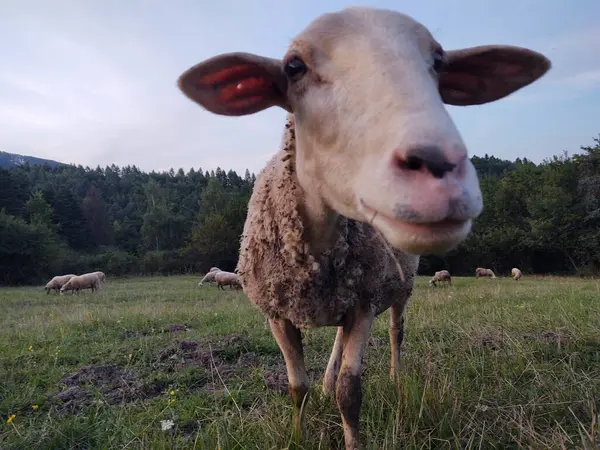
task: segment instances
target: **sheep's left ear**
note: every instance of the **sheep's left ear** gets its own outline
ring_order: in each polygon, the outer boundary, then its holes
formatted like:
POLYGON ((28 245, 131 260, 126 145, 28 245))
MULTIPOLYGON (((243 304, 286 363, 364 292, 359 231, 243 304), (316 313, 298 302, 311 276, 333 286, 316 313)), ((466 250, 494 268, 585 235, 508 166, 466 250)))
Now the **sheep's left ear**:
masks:
POLYGON ((445 62, 439 74, 439 90, 443 101, 448 104, 455 105, 471 105, 487 103, 500 99, 534 82, 546 73, 551 67, 551 62, 542 54, 525 48, 510 46, 479 46, 460 50, 448 51, 445 55, 445 62))
POLYGON ((287 79, 283 73, 281 61, 246 53, 231 53, 217 56, 204 61, 190 68, 179 77, 178 85, 187 97, 213 113, 221 115, 236 116, 252 114, 273 106, 278 106, 291 112, 287 99, 287 79))

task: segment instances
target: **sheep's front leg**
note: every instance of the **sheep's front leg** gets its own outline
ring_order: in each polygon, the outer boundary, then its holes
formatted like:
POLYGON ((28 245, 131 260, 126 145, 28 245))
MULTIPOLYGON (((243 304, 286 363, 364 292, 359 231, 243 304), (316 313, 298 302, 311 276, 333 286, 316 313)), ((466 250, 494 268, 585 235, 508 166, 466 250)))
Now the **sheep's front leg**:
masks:
POLYGON ((346 450, 355 450, 359 448, 359 420, 362 401, 361 370, 362 361, 367 342, 375 315, 374 309, 370 307, 366 310, 357 308, 351 320, 344 326, 342 339, 343 343, 341 366, 336 384, 336 400, 342 417, 345 445, 346 450))
POLYGON ((403 315, 404 305, 395 302, 390 309, 390 315, 389 334, 391 354, 390 373, 391 380, 396 380, 400 367, 400 361, 401 347, 404 337, 404 317, 403 315))
POLYGON ((283 319, 269 319, 272 332, 283 354, 286 365, 289 387, 289 393, 295 406, 294 423, 294 430, 297 438, 300 439, 303 423, 304 413, 303 404, 308 398, 309 388, 310 384, 304 362, 303 349, 300 330, 293 325, 290 321, 283 319))
POLYGON ((343 327, 337 327, 337 333, 327 367, 325 372, 322 389, 325 395, 333 395, 335 392, 335 386, 342 358, 343 338, 343 327))

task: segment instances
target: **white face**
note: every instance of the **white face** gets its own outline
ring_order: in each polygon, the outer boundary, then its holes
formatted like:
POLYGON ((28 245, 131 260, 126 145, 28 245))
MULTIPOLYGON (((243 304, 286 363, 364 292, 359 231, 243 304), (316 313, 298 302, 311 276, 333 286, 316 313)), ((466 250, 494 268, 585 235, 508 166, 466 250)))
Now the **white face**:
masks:
POLYGON ((298 147, 298 167, 305 177, 319 181, 325 201, 340 214, 358 220, 372 222, 395 248, 411 253, 447 251, 464 239, 470 230, 471 220, 482 212, 482 199, 477 176, 460 135, 445 108, 438 91, 435 58, 442 55, 441 48, 425 28, 404 15, 387 11, 351 9, 342 16, 327 16, 315 22, 293 42, 283 62, 298 57, 310 67, 311 72, 290 87, 289 96, 295 118, 298 147), (436 178, 426 164, 438 165, 438 160, 453 165, 454 169, 436 178), (334 35, 337 26, 340 34, 334 35))
POLYGON ((396 249, 415 254, 444 252, 458 245, 469 233, 472 220, 482 212, 482 198, 477 175, 460 136, 443 103, 458 105, 481 104, 499 99, 538 79, 549 69, 550 63, 543 55, 520 47, 490 46, 444 52, 426 28, 405 15, 393 11, 368 8, 350 8, 319 17, 294 39, 282 61, 241 53, 226 54, 209 59, 189 69, 179 78, 179 86, 187 96, 216 114, 231 115, 250 114, 272 106, 279 106, 294 113, 297 145, 296 169, 301 184, 309 183, 332 209, 347 217, 372 223, 396 249))

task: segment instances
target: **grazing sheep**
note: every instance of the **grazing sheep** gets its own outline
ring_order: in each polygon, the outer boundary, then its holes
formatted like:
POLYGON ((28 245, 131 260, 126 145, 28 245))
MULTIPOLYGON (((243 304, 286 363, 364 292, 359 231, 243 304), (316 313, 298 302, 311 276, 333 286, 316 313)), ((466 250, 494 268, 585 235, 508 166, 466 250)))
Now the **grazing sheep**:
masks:
POLYGON ((45 290, 48 295, 51 290, 55 290, 58 294, 64 284, 68 282, 71 278, 77 276, 74 274, 66 274, 68 275, 54 276, 45 286, 45 290))
POLYGON ((105 272, 97 271, 96 272, 92 272, 92 274, 96 275, 99 279, 101 283, 105 283, 106 277, 104 273, 105 272))
POLYGON ((481 268, 476 268, 475 274, 476 272, 476 278, 483 277, 497 278, 496 277, 494 273, 491 269, 481 268))
POLYGON ((105 272, 97 271, 96 272, 92 272, 92 274, 97 276, 100 282, 99 285, 99 290, 103 289, 105 285, 106 277, 104 273, 105 272))
POLYGON ((517 281, 523 277, 521 270, 517 268, 512 268, 511 272, 512 278, 516 281, 517 281))
POLYGON ((277 105, 289 112, 280 151, 273 156, 257 177, 242 235, 238 269, 245 293, 267 317, 286 364, 290 392, 295 408, 294 429, 299 437, 303 422, 302 405, 309 391, 300 328, 338 326, 323 385, 325 393, 334 393, 342 419, 346 449, 359 448, 358 429, 361 404, 361 361, 374 318, 390 307, 391 376, 398 370, 404 323, 403 312, 413 288, 420 253, 444 253, 468 237, 473 219, 482 211, 482 197, 477 176, 465 146, 444 104, 471 105, 496 101, 535 81, 551 67, 544 55, 516 46, 484 46, 445 52, 425 27, 407 16, 390 10, 354 7, 318 17, 294 39, 282 61, 247 53, 221 54, 198 64, 181 75, 177 83, 186 96, 214 114, 229 116, 249 115, 277 105))
POLYGON ((229 285, 230 289, 235 288, 241 288, 241 283, 238 274, 230 272, 222 271, 218 271, 215 276, 215 280, 217 287, 224 290, 224 286, 229 285))
POLYGON ((437 271, 434 275, 429 282, 430 287, 431 286, 436 286, 436 283, 439 282, 441 283, 445 281, 448 285, 451 285, 451 277, 450 273, 446 270, 441 270, 443 271, 437 271))
POLYGON ((99 289, 101 282, 98 276, 94 273, 87 273, 82 275, 72 277, 70 280, 61 287, 60 292, 62 294, 67 291, 72 291, 72 294, 79 293, 81 289, 91 289, 92 292, 99 289))
POLYGON ((204 282, 214 282, 216 273, 220 271, 220 269, 216 267, 212 267, 210 270, 203 278, 198 284, 198 286, 202 286, 204 282))

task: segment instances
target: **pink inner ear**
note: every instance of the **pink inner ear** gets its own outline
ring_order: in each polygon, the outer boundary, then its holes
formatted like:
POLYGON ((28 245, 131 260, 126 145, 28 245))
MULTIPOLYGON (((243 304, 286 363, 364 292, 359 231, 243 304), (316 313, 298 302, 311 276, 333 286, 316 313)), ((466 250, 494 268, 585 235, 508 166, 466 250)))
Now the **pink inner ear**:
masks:
POLYGON ((226 67, 203 75, 194 83, 201 90, 213 91, 217 98, 219 103, 226 106, 229 111, 240 113, 271 102, 274 96, 274 82, 269 73, 259 66, 251 64, 241 64, 226 67))
POLYGON ((244 64, 242 65, 231 66, 220 69, 214 72, 210 72, 200 77, 197 84, 208 85, 216 85, 230 82, 233 80, 238 80, 246 78, 250 72, 259 72, 255 67, 244 64))

